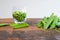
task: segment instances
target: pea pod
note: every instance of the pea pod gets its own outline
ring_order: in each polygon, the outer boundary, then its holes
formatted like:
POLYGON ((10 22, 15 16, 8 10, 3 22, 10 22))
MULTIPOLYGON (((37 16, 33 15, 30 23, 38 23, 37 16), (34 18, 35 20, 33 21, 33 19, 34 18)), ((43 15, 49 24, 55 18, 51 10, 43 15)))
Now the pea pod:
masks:
POLYGON ((45 18, 44 16, 43 21, 45 21, 46 24, 48 20, 46 16, 45 18))
POLYGON ((37 25, 38 25, 39 29, 40 27, 44 28, 43 27, 45 24, 46 23, 42 20, 40 20, 37 25))
POLYGON ((60 26, 60 22, 57 22, 56 25, 59 26, 60 26))
POLYGON ((56 28, 56 24, 58 21, 58 17, 56 16, 54 16, 54 20, 51 25, 50 28, 51 29, 52 29, 56 28))
POLYGON ((49 25, 51 24, 54 19, 54 14, 52 13, 47 22, 44 26, 45 31, 47 28, 48 30, 49 25))
POLYGON ((25 23, 16 23, 18 24, 14 23, 11 23, 10 26, 16 29, 17 28, 24 28, 29 26, 29 24, 25 23))
POLYGON ((7 24, 0 24, 0 27, 5 26, 7 26, 7 24))

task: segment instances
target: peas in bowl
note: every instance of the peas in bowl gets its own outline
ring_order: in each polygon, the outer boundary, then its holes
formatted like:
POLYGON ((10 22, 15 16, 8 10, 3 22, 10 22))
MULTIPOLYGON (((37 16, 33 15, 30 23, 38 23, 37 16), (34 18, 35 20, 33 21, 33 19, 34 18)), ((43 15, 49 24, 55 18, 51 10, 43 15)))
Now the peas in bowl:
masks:
POLYGON ((20 22, 20 23, 25 21, 26 17, 26 13, 22 11, 14 11, 12 15, 14 19, 15 23, 20 22))

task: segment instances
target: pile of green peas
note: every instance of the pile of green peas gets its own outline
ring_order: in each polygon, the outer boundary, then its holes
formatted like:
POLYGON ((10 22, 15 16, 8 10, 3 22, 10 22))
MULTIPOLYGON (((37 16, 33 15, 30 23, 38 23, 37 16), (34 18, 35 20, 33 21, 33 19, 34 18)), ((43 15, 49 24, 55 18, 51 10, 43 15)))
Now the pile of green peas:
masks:
POLYGON ((14 11, 12 15, 14 19, 15 18, 18 22, 20 22, 24 21, 26 17, 26 13, 21 11, 14 11))

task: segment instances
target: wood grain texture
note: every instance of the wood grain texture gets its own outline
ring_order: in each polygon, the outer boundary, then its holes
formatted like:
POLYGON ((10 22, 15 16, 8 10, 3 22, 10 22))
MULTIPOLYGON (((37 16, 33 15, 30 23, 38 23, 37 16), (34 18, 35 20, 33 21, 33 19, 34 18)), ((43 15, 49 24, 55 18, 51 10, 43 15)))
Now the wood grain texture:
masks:
MULTIPOLYGON (((55 31, 57 30, 53 30, 47 29, 49 30, 45 31, 42 29, 37 27, 37 25, 36 25, 39 20, 42 20, 38 18, 28 18, 26 22, 29 23, 29 27, 27 28, 15 29, 14 29, 10 26, 8 26, 0 27, 0 40, 60 40, 60 32, 55 31)), ((0 19, 0 23, 4 23, 8 24, 13 23, 13 19, 11 18, 3 18, 5 19, 0 19)))

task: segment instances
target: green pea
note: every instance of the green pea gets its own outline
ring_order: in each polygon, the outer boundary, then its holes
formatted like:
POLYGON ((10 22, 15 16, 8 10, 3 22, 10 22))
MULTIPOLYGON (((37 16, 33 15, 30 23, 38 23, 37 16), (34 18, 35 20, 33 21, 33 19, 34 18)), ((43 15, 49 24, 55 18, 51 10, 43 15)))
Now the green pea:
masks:
POLYGON ((26 13, 25 13, 21 11, 15 11, 14 13, 13 11, 13 16, 16 20, 22 22, 20 21, 24 21, 26 17, 26 13))

